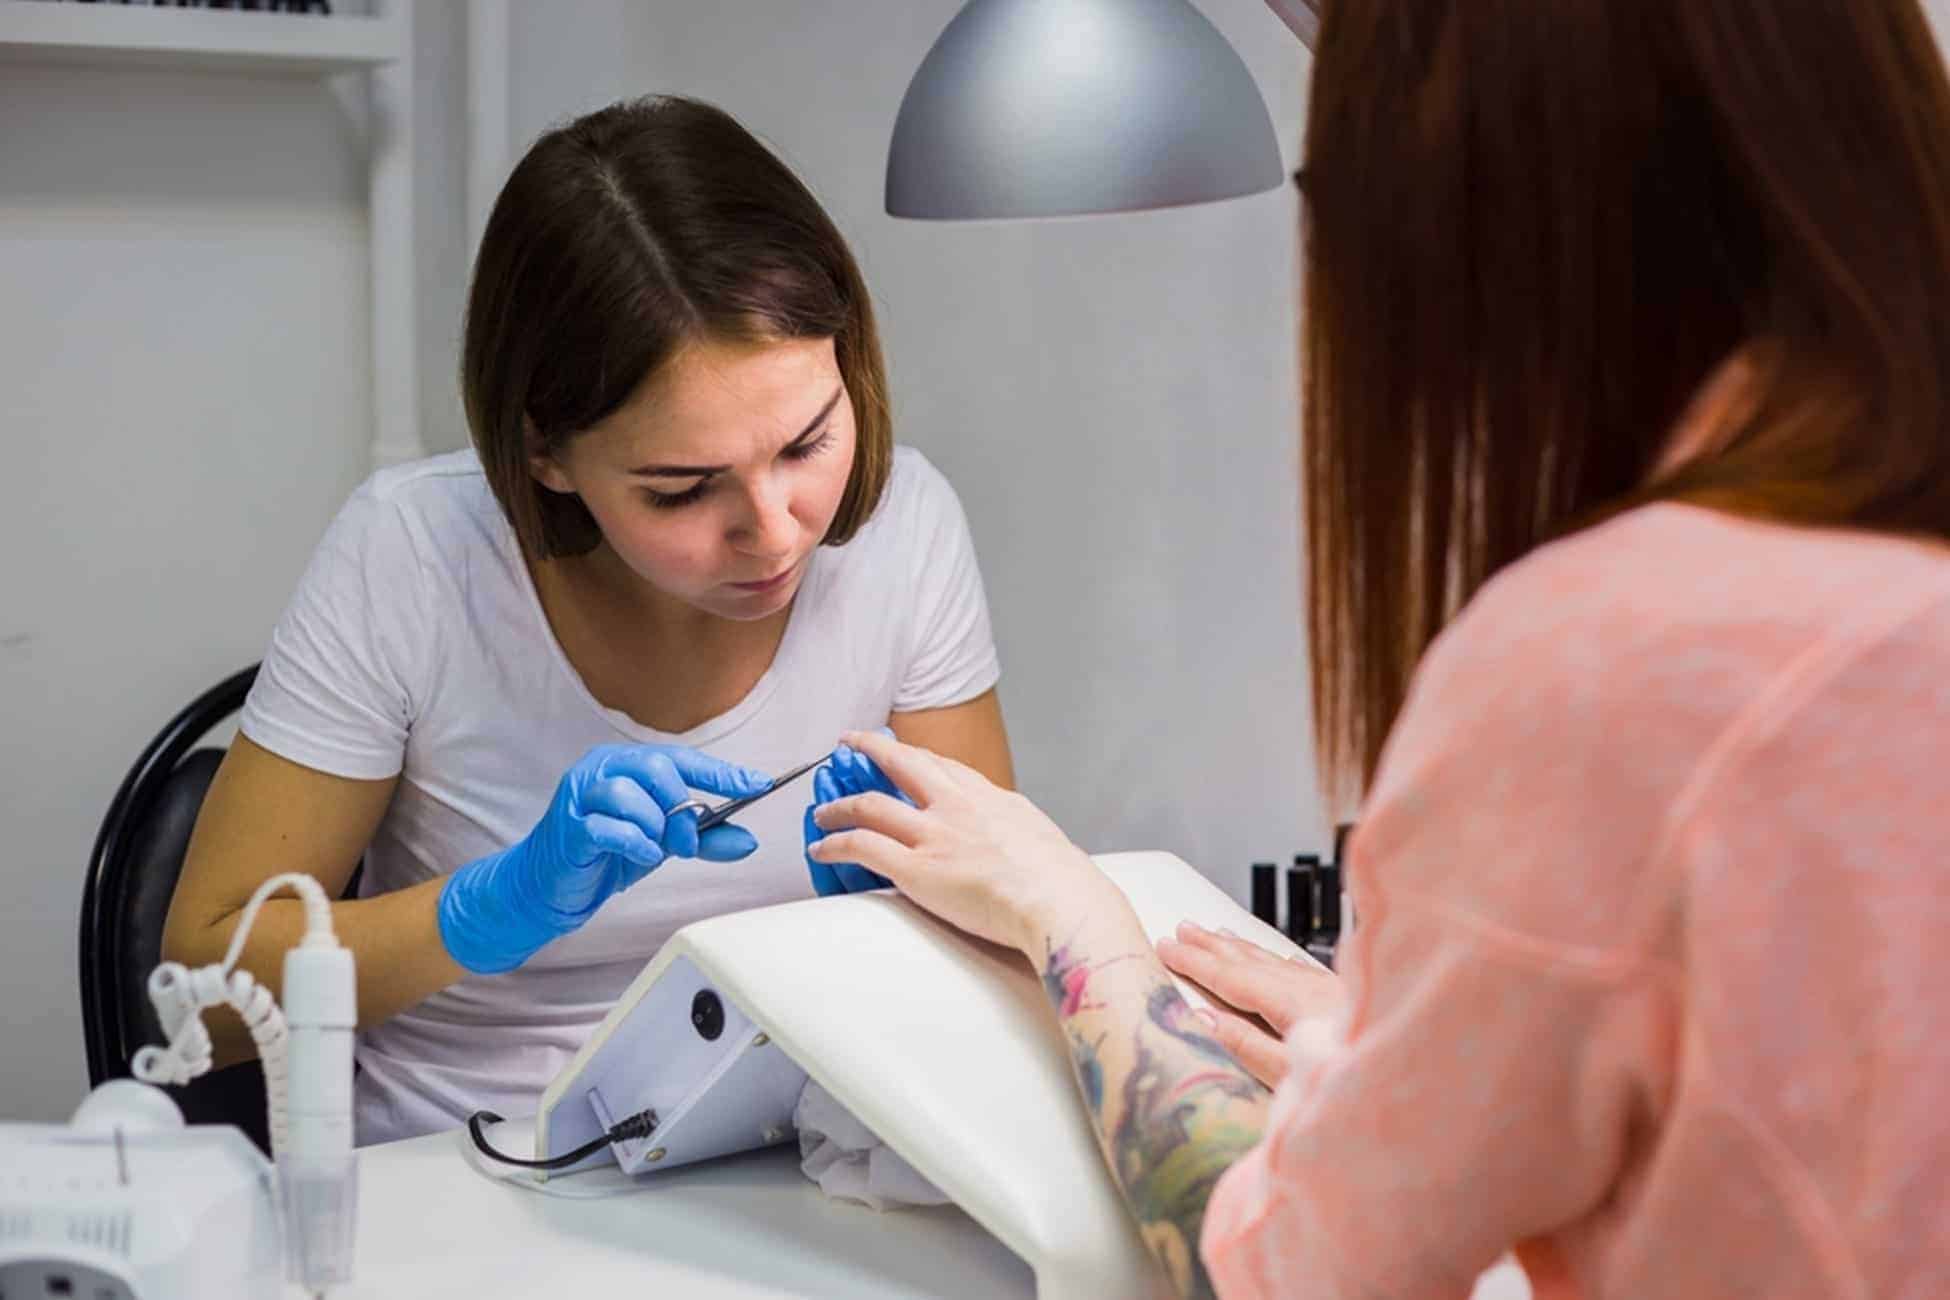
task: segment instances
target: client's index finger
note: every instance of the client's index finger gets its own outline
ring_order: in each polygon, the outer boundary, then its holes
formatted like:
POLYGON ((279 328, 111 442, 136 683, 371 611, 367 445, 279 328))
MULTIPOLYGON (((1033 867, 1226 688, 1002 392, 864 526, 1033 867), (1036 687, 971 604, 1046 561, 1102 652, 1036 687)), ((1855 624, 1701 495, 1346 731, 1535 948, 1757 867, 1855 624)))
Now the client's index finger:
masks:
POLYGON ((904 743, 883 732, 849 732, 842 739, 845 744, 869 757, 900 790, 924 805, 932 802, 948 782, 948 774, 930 752, 904 743))

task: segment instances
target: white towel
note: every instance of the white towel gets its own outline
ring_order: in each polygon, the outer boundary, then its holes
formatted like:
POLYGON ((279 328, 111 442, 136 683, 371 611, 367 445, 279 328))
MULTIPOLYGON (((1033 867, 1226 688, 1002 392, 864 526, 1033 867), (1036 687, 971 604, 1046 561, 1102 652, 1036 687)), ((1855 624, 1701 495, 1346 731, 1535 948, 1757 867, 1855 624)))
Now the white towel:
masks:
POLYGON ((935 1206, 950 1200, 874 1134, 817 1083, 809 1080, 795 1107, 794 1121, 798 1131, 802 1170, 827 1196, 863 1203, 877 1210, 906 1206, 935 1206))

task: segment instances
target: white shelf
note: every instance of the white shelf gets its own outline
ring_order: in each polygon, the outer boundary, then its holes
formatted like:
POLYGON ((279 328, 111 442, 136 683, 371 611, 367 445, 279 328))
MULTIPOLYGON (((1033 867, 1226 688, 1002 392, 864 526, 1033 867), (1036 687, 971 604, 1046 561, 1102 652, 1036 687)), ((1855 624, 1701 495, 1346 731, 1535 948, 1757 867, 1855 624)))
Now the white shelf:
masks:
POLYGON ((58 62, 156 67, 182 67, 317 75, 370 69, 399 59, 405 47, 399 18, 255 12, 77 2, 73 0, 0 0, 0 61, 58 62))

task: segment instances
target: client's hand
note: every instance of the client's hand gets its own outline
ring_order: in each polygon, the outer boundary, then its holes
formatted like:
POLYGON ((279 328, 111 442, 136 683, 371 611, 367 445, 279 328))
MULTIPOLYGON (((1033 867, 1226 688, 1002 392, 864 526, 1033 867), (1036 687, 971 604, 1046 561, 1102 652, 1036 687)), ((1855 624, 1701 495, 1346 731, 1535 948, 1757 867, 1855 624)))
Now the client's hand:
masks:
POLYGON ((1289 1070, 1290 1054, 1284 1041, 1301 1021, 1332 1016, 1342 1008, 1343 997, 1338 977, 1307 962, 1281 957, 1251 942, 1223 932, 1212 932, 1188 922, 1181 924, 1175 939, 1160 940, 1156 950, 1168 969, 1201 987, 1215 1004, 1209 1018, 1214 1038, 1267 1087, 1276 1087, 1289 1070))
MULTIPOLYGON (((909 802, 868 757, 842 743, 815 773, 813 798, 804 815, 804 834, 810 878, 818 895, 826 896, 887 888, 891 882, 857 863, 819 859, 810 850, 827 835, 816 816, 820 807, 839 800, 875 791, 909 802)), ((882 734, 892 736, 891 729, 883 729, 882 734)))
POLYGON ((1041 968, 1051 927, 1069 927, 1107 901, 1121 906, 1123 896, 1045 814, 1022 795, 1001 789, 967 765, 875 732, 845 735, 844 743, 871 761, 892 785, 821 804, 812 815, 824 836, 808 846, 808 858, 816 864, 856 863, 886 878, 918 905, 976 936, 1021 950, 1041 968), (896 788, 910 803, 884 791, 896 788))

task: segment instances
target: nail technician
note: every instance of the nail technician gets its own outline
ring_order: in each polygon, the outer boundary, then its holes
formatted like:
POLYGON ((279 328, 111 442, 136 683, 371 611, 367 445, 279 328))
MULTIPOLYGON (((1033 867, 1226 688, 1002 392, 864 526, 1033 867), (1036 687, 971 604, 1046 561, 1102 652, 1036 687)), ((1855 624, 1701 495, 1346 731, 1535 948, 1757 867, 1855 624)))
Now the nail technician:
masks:
MULTIPOLYGON (((455 1126, 476 1108, 523 1114, 666 937, 691 919, 807 896, 801 833, 810 782, 699 836, 696 813, 664 814, 693 795, 743 796, 864 725, 959 756, 1006 786, 1012 771, 995 689, 999 669, 970 534, 953 489, 920 454, 893 444, 883 363, 867 289, 843 238, 803 185, 734 120, 692 100, 657 99, 615 105, 543 135, 512 172, 484 232, 467 309, 461 380, 474 449, 379 473, 355 493, 326 534, 275 632, 231 749, 204 805, 167 924, 166 955, 194 965, 219 958, 249 892, 274 871, 308 871, 337 896, 364 858, 357 898, 335 905, 334 927, 358 964, 357 1137, 364 1144, 455 1126)), ((299 904, 272 900, 252 933, 242 964, 275 988, 282 952, 300 936, 299 904)), ((219 1049, 233 1060, 250 1050, 239 1032, 219 1049)))
POLYGON ((1350 878, 1358 919, 1335 980, 1192 931, 1154 951, 1121 895, 1045 815, 966 766, 875 733, 834 764, 810 857, 830 885, 869 868, 942 918, 1023 953, 1043 974, 1108 1161, 1150 1245, 1186 1295, 1460 1297, 1499 1255, 1514 1248, 1538 1297, 1950 1296, 1950 1035, 1941 1031, 1950 996, 1950 798, 1950 90, 1932 31, 1914 0, 1371 0, 1327 2, 1314 65, 1304 167, 1306 487, 1315 718, 1329 788, 1363 797, 1350 878), (1167 963, 1290 1032, 1283 1046, 1247 1017, 1194 1014, 1169 980, 1167 963))

